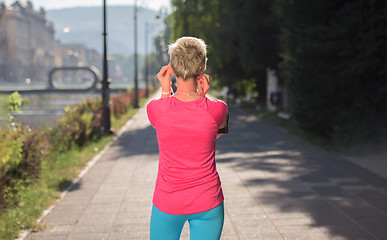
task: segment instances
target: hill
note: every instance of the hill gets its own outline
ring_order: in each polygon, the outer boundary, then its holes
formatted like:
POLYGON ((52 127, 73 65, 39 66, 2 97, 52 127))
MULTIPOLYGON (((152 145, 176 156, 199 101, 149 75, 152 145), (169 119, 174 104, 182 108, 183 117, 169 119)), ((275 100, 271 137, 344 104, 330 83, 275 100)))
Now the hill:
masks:
MULTIPOLYGON (((62 43, 82 43, 92 49, 102 52, 103 28, 103 11, 102 7, 83 7, 49 10, 46 15, 48 20, 54 22, 55 32, 55 37, 62 43), (64 31, 66 29, 69 31, 64 31)), ((110 54, 121 53, 119 54, 129 55, 134 53, 134 10, 133 6, 127 5, 122 6, 107 6, 107 21, 108 51, 110 54)), ((154 24, 149 33, 149 40, 156 36, 160 31, 164 29, 163 19, 158 25, 155 20, 159 12, 145 8, 138 8, 137 16, 138 42, 138 54, 145 54, 145 22, 154 24)))

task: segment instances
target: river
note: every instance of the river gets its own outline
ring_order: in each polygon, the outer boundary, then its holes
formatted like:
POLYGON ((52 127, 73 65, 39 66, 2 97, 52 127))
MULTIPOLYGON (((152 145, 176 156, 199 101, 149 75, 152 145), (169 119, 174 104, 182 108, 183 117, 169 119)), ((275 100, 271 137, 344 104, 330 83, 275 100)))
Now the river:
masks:
MULTIPOLYGON (((25 93, 21 92, 20 94, 23 99, 23 105, 21 109, 21 112, 15 115, 16 119, 16 122, 21 123, 27 124, 32 127, 36 128, 48 126, 54 126, 57 120, 60 116, 64 114, 64 110, 66 106, 73 105, 81 102, 87 98, 95 98, 102 95, 98 92, 91 91, 93 92, 73 93, 48 93, 25 93)), ((7 115, 3 109, 0 114, 0 125, 8 124, 7 115)), ((1 101, 5 101, 5 99, 9 95, 1 94, 1 101)))
MULTIPOLYGON (((10 123, 5 109, 5 103, 6 99, 12 91, 18 89, 21 96, 24 102, 20 113, 16 114, 16 122, 27 124, 32 127, 54 126, 60 116, 64 114, 64 110, 66 106, 73 105, 81 102, 86 98, 95 98, 101 96, 101 87, 99 83, 96 89, 88 91, 82 91, 83 87, 71 85, 73 90, 68 89, 65 91, 57 91, 45 89, 47 84, 38 84, 20 85, 0 83, 0 127, 10 123)), ((119 91, 124 91, 127 89, 133 88, 133 81, 113 81, 110 85, 111 91, 111 95, 113 95, 119 91)), ((145 84, 143 79, 140 79, 138 83, 139 89, 144 88, 145 84)))

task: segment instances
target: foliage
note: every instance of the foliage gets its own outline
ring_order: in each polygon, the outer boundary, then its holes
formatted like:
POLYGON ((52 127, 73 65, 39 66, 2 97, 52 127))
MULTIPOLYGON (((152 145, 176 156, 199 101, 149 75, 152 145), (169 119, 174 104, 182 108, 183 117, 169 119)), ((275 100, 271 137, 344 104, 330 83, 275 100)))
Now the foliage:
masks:
POLYGON ((80 104, 73 106, 69 106, 65 108, 65 114, 58 120, 57 127, 53 131, 54 136, 53 141, 54 142, 59 151, 65 151, 71 149, 74 145, 80 147, 84 145, 88 142, 100 138, 100 126, 102 114, 102 101, 100 97, 95 99, 86 99, 80 104), (58 145, 58 140, 60 141, 58 145))
POLYGON ((0 143, 3 146, 0 151, 0 159, 1 157, 0 166, 0 209, 4 208, 10 203, 14 202, 14 197, 17 193, 19 187, 16 187, 22 183, 29 182, 29 179, 34 179, 38 177, 40 172, 40 163, 45 160, 48 148, 47 139, 48 136, 44 133, 40 133, 24 126, 16 128, 0 128, 0 143))
POLYGON ((111 99, 112 104, 111 105, 111 112, 114 118, 115 117, 116 118, 123 114, 127 112, 133 102, 133 94, 129 94, 131 93, 128 91, 124 92, 122 92, 117 95, 118 96, 113 96, 111 99))
MULTIPOLYGON (((135 64, 134 66, 135 61, 135 57, 134 54, 126 56, 121 54, 112 54, 112 59, 120 64, 123 76, 128 79, 133 79, 134 74, 135 70, 135 64)), ((140 55, 138 55, 138 64, 142 62, 142 56, 140 55)), ((114 79, 114 69, 112 69, 112 76, 114 79)))
POLYGON ((302 129, 315 135, 327 139, 338 139, 349 142, 358 139, 378 138, 387 135, 385 124, 387 120, 387 113, 384 108, 387 101, 387 84, 385 80, 387 76, 387 47, 385 43, 387 32, 385 26, 387 22, 387 3, 383 1, 369 1, 365 0, 347 1, 330 0, 317 2, 313 1, 297 1, 277 0, 276 4, 282 27, 281 41, 283 58, 280 69, 282 77, 287 80, 293 96, 292 109, 294 115, 302 129))
POLYGON ((227 0, 222 1, 216 0, 175 0, 171 2, 175 10, 168 21, 169 26, 172 28, 172 40, 188 35, 194 36, 204 39, 208 46, 208 69, 211 75, 218 80, 224 85, 231 86, 235 84, 237 85, 242 95, 246 93, 238 82, 243 79, 248 79, 251 85, 255 85, 255 90, 259 92, 259 100, 266 100, 266 68, 276 69, 279 60, 278 53, 278 27, 272 9, 274 1, 268 0, 256 0, 252 1, 248 0, 237 1, 227 0))
POLYGON ((5 173, 10 169, 18 165, 21 159, 22 155, 22 151, 24 136, 21 135, 19 130, 15 130, 8 128, 2 128, 0 131, 0 136, 2 148, 1 146, 0 151, 0 171, 1 177, 5 173))
POLYGON ((301 129, 310 134, 329 141, 351 142, 360 139, 381 139, 387 137, 387 112, 385 108, 387 101, 387 46, 384 41, 387 37, 387 2, 379 0, 329 0, 325 1, 287 0, 243 0, 239 1, 225 0, 172 0, 173 11, 167 22, 172 31, 171 36, 172 41, 182 36, 190 35, 204 39, 208 45, 208 71, 220 84, 239 89, 239 96, 254 89, 254 96, 258 91, 258 100, 266 101, 266 68, 279 70, 280 82, 288 87, 292 114, 301 129))
POLYGON ((7 98, 6 103, 7 108, 8 112, 9 121, 12 122, 14 121, 14 116, 12 115, 14 112, 16 113, 20 112, 20 109, 23 103, 23 100, 18 92, 14 92, 7 98))
POLYGON ((169 39, 170 41, 171 29, 168 27, 167 27, 164 32, 161 33, 155 38, 154 42, 156 50, 156 59, 159 65, 158 66, 156 69, 157 72, 154 73, 156 73, 160 70, 161 66, 167 65, 169 62, 168 47, 169 39))
POLYGON ((151 77, 156 75, 160 69, 161 67, 158 61, 157 60, 157 54, 155 53, 153 53, 148 55, 144 58, 143 63, 141 66, 141 72, 143 72, 144 79, 148 74, 148 78, 152 78, 151 77))

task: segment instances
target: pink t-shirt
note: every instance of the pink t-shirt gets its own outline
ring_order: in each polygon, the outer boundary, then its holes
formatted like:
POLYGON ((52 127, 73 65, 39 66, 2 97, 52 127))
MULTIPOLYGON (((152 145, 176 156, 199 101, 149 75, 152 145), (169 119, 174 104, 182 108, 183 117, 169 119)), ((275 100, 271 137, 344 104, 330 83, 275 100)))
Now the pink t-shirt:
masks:
POLYGON ((156 130, 159 149, 159 166, 153 199, 153 204, 160 210, 168 214, 172 214, 176 215, 197 213, 209 210, 217 206, 223 202, 223 196, 220 179, 216 169, 215 156, 216 135, 220 125, 223 123, 227 113, 227 104, 219 100, 211 100, 205 97, 189 102, 184 102, 172 96, 167 98, 161 98, 157 100, 152 100, 147 106, 148 119, 156 130))

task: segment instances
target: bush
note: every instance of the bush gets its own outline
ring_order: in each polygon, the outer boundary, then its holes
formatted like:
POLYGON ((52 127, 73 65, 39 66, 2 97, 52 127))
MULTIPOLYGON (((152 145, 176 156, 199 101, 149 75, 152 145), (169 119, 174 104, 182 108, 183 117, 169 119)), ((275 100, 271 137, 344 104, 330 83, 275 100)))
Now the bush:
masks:
POLYGON ((0 129, 0 143, 2 147, 0 151, 0 210, 16 200, 13 198, 20 187, 21 183, 29 182, 29 179, 33 179, 39 177, 40 167, 40 163, 45 160, 48 147, 47 140, 48 135, 41 134, 27 127, 20 127, 16 128, 4 128, 0 129))
POLYGON ((80 104, 72 106, 65 107, 65 114, 58 120, 57 127, 52 130, 52 135, 51 142, 56 146, 55 148, 61 152, 71 149, 74 146, 82 147, 88 142, 101 138, 100 125, 102 114, 102 101, 100 97, 96 99, 89 99, 85 100, 80 104))
POLYGON ((1 143, 0 154, 0 174, 2 175, 6 173, 10 169, 18 165, 21 159, 22 153, 22 149, 24 136, 20 135, 20 129, 14 130, 10 128, 4 128, 0 130, 0 139, 1 143))
POLYGON ((111 99, 111 112, 114 118, 115 117, 116 118, 123 114, 127 112, 133 102, 133 94, 127 91, 128 92, 123 92, 116 96, 113 96, 111 99))
POLYGON ((77 105, 67 107, 63 116, 58 121, 56 128, 51 129, 33 130, 27 126, 12 125, 12 127, 6 127, 0 128, 0 143, 2 147, 0 149, 0 209, 3 209, 9 205, 18 204, 18 191, 32 182, 39 177, 41 163, 45 160, 54 155, 68 150, 75 146, 80 147, 91 141, 98 140, 101 136, 100 132, 101 110, 101 99, 88 99, 77 105))
MULTIPOLYGON (((75 147, 79 148, 98 140, 103 136, 100 127, 102 115, 102 98, 86 99, 82 103, 75 105, 66 107, 64 115, 60 117, 55 128, 35 130, 31 129, 27 126, 21 126, 17 124, 12 124, 11 126, 0 128, 0 170, 0 210, 12 205, 19 205, 22 201, 19 192, 31 184, 34 184, 36 179, 40 177, 41 163, 53 159, 55 155, 65 152, 75 147)), ((122 114, 126 113, 130 107, 133 100, 133 92, 125 92, 111 98, 111 111, 114 117, 118 118, 122 114)), ((12 94, 9 98, 9 112, 17 111, 20 106, 22 101, 18 94, 12 94)), ((145 91, 139 91, 139 97, 144 96, 145 91)), ((15 120, 11 117, 10 121, 15 120)))

